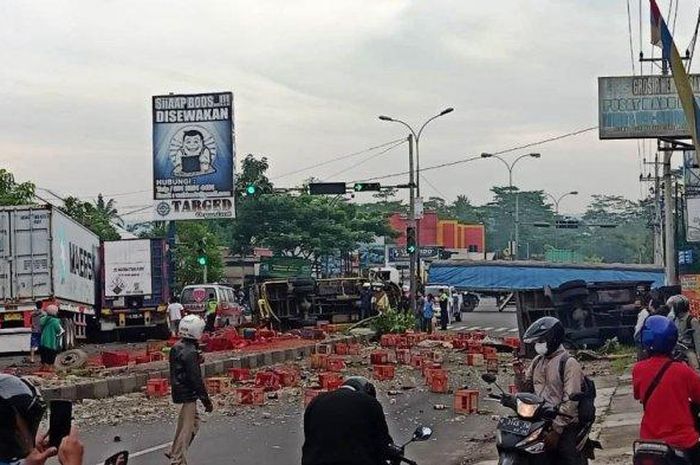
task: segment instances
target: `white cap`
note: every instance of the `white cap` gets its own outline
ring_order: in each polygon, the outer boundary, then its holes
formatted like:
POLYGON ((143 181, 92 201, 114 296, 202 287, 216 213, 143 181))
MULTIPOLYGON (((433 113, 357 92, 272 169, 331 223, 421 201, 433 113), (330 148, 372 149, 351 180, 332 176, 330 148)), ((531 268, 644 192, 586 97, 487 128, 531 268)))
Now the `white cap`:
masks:
POLYGON ((58 306, 54 304, 51 304, 47 306, 45 310, 47 314, 54 316, 55 316, 58 314, 59 310, 58 306))
POLYGON ((365 284, 364 282, 362 286, 363 288, 367 288, 371 287, 371 284, 369 282, 365 282, 365 284))

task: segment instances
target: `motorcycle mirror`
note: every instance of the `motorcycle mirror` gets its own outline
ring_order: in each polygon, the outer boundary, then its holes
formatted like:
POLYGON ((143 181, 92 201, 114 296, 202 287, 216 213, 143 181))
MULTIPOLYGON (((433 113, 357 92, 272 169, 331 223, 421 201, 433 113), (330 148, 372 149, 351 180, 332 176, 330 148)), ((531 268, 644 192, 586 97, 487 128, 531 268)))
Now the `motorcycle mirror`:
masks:
POLYGON ((497 379, 495 375, 491 373, 485 373, 481 377, 483 381, 489 384, 491 384, 495 383, 497 379))
POLYGON ((431 437, 433 432, 431 428, 426 426, 419 426, 415 431, 413 435, 413 440, 416 441, 423 441, 427 440, 431 437))

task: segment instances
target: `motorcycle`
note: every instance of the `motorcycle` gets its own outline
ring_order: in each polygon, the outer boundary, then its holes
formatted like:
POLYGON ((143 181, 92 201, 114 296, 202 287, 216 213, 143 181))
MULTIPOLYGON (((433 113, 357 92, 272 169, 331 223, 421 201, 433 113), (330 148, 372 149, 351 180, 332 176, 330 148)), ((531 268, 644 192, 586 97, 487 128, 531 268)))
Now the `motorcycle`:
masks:
POLYGON ((388 460, 390 465, 398 465, 403 462, 409 465, 417 465, 416 462, 405 457, 405 447, 414 442, 419 442, 428 440, 432 435, 432 428, 424 426, 419 426, 414 432, 411 439, 402 445, 391 445, 392 459, 388 460))
POLYGON ((684 451, 674 448, 662 442, 652 441, 635 441, 633 447, 633 465, 692 465, 687 455, 684 451))
MULTIPOLYGON (((522 392, 512 395, 507 393, 497 384, 495 375, 488 373, 481 376, 482 380, 489 384, 493 384, 500 390, 501 394, 489 394, 490 399, 497 400, 504 406, 516 411, 516 415, 502 416, 499 420, 496 432, 496 440, 499 457, 499 465, 528 465, 544 460, 545 446, 544 439, 551 430, 552 423, 559 416, 568 416, 558 411, 561 404, 554 406, 548 404, 541 398, 535 394, 522 392)), ((580 430, 577 435, 577 449, 584 455, 587 447, 601 447, 597 441, 592 441, 588 438, 592 425, 592 421, 581 426, 580 430)), ((571 397, 572 402, 582 399, 583 394, 576 394, 571 397)))

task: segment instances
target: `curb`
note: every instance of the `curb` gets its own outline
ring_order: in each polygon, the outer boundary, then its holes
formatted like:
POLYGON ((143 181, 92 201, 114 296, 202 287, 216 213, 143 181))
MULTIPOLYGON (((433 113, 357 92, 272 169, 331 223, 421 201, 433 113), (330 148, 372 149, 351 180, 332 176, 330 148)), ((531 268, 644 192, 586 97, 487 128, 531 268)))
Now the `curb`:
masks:
MULTIPOLYGON (((45 400, 62 400, 79 401, 85 399, 99 399, 117 396, 135 392, 140 392, 151 378, 169 378, 169 368, 145 373, 138 373, 126 376, 109 377, 96 381, 52 388, 42 389, 42 394, 45 400)), ((370 338, 363 336, 343 336, 329 340, 313 342, 297 348, 274 350, 243 355, 207 362, 201 365, 203 378, 227 373, 230 368, 258 368, 291 361, 296 361, 301 358, 308 358, 319 343, 332 346, 340 342, 367 342, 370 338)))

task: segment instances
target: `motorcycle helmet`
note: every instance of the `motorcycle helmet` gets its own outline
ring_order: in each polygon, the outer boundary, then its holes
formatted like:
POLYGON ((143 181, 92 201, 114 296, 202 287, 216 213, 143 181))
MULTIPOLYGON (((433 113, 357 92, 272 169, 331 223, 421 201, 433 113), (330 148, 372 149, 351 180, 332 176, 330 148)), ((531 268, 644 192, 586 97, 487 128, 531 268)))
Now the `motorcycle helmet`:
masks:
POLYGON ((679 294, 672 296, 667 300, 666 305, 672 310, 676 316, 683 315, 688 313, 690 308, 689 300, 684 296, 679 294))
POLYGON ((354 390, 354 391, 366 394, 376 399, 376 391, 375 387, 367 378, 360 376, 353 376, 346 379, 342 386, 346 388, 354 390))
POLYGON ((28 381, 9 374, 0 374, 0 462, 13 462, 24 458, 33 450, 35 438, 46 409, 46 404, 38 390, 28 381))
POLYGON ((200 317, 191 313, 180 320, 178 332, 179 337, 198 341, 201 339, 205 326, 204 320, 200 317))
POLYGON ((641 330, 641 339, 643 348, 650 354, 663 354, 670 355, 674 349, 676 345, 678 337, 678 331, 674 322, 663 316, 657 315, 652 315, 646 319, 641 330))
POLYGON ((554 317, 541 317, 530 325, 523 336, 523 341, 528 344, 546 343, 546 356, 557 350, 564 341, 565 334, 565 330, 560 320, 554 317))

